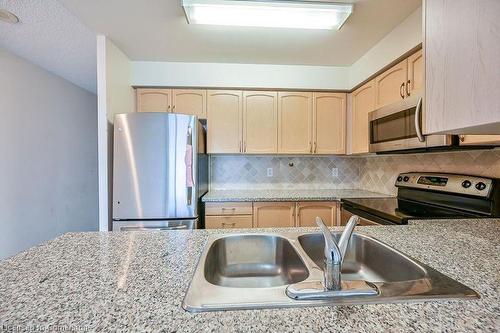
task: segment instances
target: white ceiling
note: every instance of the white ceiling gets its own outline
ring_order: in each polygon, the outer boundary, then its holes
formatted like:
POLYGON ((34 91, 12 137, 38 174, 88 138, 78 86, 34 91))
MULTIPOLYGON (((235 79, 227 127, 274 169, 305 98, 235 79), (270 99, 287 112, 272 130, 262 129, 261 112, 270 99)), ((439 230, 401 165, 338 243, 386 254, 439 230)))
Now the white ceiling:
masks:
POLYGON ((46 69, 91 92, 96 92, 96 41, 95 34, 90 30, 77 18, 73 15, 57 0, 0 0, 0 8, 9 10, 19 17, 20 21, 18 24, 10 24, 0 21, 0 46, 46 69))
POLYGON ((106 35, 133 60, 153 61, 202 62, 313 65, 346 66, 351 65, 417 8, 421 5, 421 0, 355 0, 345 1, 355 3, 353 14, 339 31, 255 28, 247 27, 198 26, 187 24, 180 0, 60 0, 70 11, 96 33, 106 35))

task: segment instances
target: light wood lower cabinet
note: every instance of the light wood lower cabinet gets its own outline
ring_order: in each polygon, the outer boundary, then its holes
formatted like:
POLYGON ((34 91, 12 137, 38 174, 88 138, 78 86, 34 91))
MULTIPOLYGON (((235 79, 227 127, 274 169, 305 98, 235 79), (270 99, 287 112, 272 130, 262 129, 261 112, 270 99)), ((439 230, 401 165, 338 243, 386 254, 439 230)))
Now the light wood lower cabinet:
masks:
POLYGON ((224 215, 222 216, 206 216, 205 221, 205 229, 217 229, 240 228, 252 228, 252 215, 224 215))
POLYGON ((281 227, 295 227, 295 203, 289 202, 257 202, 259 203, 254 203, 253 210, 254 227, 258 228, 281 227))
POLYGON ((205 214, 208 215, 250 215, 253 213, 252 206, 252 202, 207 202, 205 205, 205 214))
POLYGON ((298 202, 296 210, 296 227, 317 227, 316 221, 316 217, 320 217, 327 226, 335 226, 337 219, 337 202, 298 202))
POLYGON ((407 97, 412 95, 412 94, 417 92, 423 90, 424 86, 424 63, 423 52, 424 51, 420 50, 408 57, 408 76, 405 89, 407 97))

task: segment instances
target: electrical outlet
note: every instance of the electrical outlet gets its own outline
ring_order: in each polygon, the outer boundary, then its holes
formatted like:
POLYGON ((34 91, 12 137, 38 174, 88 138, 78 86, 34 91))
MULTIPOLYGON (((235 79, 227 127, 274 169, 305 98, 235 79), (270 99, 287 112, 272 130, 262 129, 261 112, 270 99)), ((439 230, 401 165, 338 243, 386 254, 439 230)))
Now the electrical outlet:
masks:
POLYGON ((334 177, 338 177, 338 168, 332 168, 332 176, 334 177))
POLYGON ((273 177, 273 168, 267 168, 267 177, 273 177))

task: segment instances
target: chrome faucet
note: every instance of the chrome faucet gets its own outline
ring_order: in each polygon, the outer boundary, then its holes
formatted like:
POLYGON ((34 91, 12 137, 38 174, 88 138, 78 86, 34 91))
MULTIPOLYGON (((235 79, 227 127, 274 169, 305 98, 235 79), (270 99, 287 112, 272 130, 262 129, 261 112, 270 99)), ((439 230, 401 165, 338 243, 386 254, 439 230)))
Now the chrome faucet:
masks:
POLYGON ((325 241, 325 245, 324 252, 325 256, 324 285, 326 290, 341 290, 341 269, 345 254, 354 229, 359 220, 358 216, 353 215, 349 220, 344 230, 341 235, 339 242, 337 243, 334 237, 331 233, 320 217, 316 217, 316 222, 323 234, 325 241))

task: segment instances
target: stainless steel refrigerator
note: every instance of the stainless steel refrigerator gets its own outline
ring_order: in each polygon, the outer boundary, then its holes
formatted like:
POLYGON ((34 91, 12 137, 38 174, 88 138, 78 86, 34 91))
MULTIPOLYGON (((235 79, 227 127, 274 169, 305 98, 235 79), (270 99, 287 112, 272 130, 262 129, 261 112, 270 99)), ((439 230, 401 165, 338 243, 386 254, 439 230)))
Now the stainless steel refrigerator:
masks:
POLYGON ((113 230, 129 231, 136 230, 149 230, 190 229, 199 227, 202 215, 200 197, 207 192, 208 166, 208 159, 205 148, 205 131, 199 120, 193 116, 168 113, 129 113, 116 115, 114 120, 113 183, 113 230))

